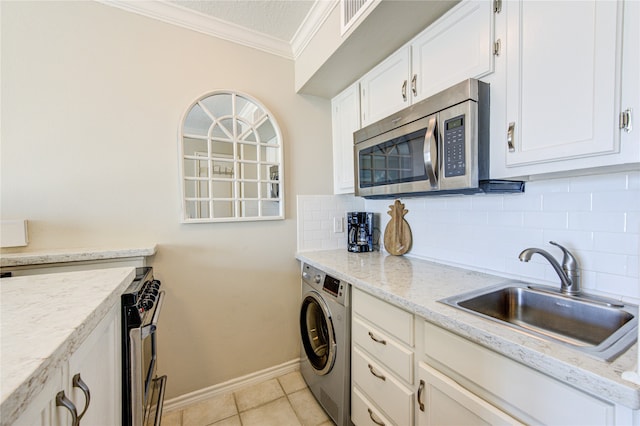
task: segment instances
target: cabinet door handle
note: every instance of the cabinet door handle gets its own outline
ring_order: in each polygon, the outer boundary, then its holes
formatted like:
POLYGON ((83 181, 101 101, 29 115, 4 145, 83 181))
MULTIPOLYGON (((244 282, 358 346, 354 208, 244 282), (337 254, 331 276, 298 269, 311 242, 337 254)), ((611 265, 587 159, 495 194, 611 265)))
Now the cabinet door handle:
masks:
POLYGON ((385 423, 374 418, 372 410, 369 408, 367 409, 371 420, 376 424, 380 426, 385 426, 385 423))
POLYGON ((85 382, 81 378, 79 373, 73 376, 72 381, 73 386, 81 389, 85 397, 85 405, 84 409, 81 414, 78 415, 78 424, 87 411, 89 407, 90 403, 90 392, 89 388, 85 382))
POLYGON ((385 345, 387 344, 386 340, 376 338, 373 334, 372 332, 368 332, 369 337, 374 341, 383 345, 385 345))
POLYGON ((411 81, 411 86, 412 92, 414 96, 417 96, 417 74, 414 74, 411 81))
POLYGON ((64 407, 71 413, 72 419, 72 426, 79 426, 79 421, 76 408, 72 401, 68 399, 65 395, 64 391, 59 391, 56 396, 56 406, 60 406, 64 407))
POLYGON ((404 102, 408 101, 407 100, 407 80, 404 80, 402 87, 402 97, 404 102))
POLYGON ((422 400, 422 395, 424 391, 425 387, 425 383, 424 380, 420 380, 420 382, 417 394, 417 399, 419 406, 420 411, 425 412, 424 403, 422 400))
POLYGON ((508 126, 507 140, 508 150, 510 152, 515 152, 515 144, 514 140, 515 130, 515 122, 511 122, 508 126))
POLYGON ((368 367, 371 373, 371 374, 380 379, 384 381, 386 381, 386 377, 378 373, 376 373, 372 365, 370 364, 368 364, 368 367))

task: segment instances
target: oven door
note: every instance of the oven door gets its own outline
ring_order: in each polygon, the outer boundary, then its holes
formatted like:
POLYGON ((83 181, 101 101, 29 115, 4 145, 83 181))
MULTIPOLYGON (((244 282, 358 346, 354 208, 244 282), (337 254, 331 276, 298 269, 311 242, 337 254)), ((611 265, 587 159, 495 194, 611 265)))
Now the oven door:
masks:
POLYGON ((150 324, 129 330, 131 375, 130 379, 131 393, 131 425, 138 426, 151 424, 159 425, 164 397, 164 391, 166 384, 166 375, 160 378, 156 377, 157 346, 156 341, 158 320, 164 299, 165 292, 161 290, 150 324))

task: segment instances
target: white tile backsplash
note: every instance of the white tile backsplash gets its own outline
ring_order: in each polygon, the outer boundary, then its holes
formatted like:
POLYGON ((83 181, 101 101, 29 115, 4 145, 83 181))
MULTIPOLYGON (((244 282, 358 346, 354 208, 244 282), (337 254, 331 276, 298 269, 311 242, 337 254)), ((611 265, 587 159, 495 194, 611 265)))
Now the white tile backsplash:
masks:
MULTIPOLYGON (((402 200, 409 212, 405 217, 412 230, 413 246, 408 255, 511 277, 533 280, 555 286, 558 280, 554 271, 542 257, 535 255, 528 264, 518 260, 519 252, 528 247, 539 247, 561 259, 561 251, 547 243, 552 240, 567 247, 577 256, 582 268, 583 286, 590 291, 630 299, 637 302, 640 297, 639 266, 640 234, 640 171, 533 181, 526 183, 526 192, 522 194, 455 196, 408 198, 402 200)), ((387 212, 393 200, 366 200, 351 196, 299 196, 298 201, 298 217, 306 221, 315 209, 334 215, 342 215, 351 210, 376 211, 381 221, 380 228, 383 233, 389 218, 387 212)), ((346 234, 323 233, 299 237, 298 250, 308 250, 346 247, 346 234)))
POLYGON ((337 249, 347 247, 346 226, 346 211, 364 211, 364 199, 347 195, 298 195, 297 200, 298 234, 297 249, 300 252, 314 250, 337 249), (340 232, 334 232, 335 228, 334 223, 335 219, 341 221, 340 232))

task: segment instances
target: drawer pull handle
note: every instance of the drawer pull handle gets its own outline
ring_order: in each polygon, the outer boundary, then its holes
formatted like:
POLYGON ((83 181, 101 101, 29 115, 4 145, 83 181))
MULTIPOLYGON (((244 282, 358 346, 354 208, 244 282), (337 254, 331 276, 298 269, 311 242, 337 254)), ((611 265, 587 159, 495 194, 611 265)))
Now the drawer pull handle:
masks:
POLYGON ((387 344, 386 340, 379 339, 374 336, 372 332, 368 332, 369 337, 374 341, 381 344, 385 345, 387 344))
POLYGON ((420 411, 424 412, 425 410, 424 403, 422 400, 422 393, 424 392, 425 384, 424 380, 420 380, 420 382, 417 394, 417 398, 419 406, 420 411))
POLYGON ((89 388, 86 384, 81 378, 79 373, 72 378, 73 387, 80 388, 83 393, 85 397, 85 406, 83 411, 78 416, 78 423, 80 421, 87 411, 89 407, 90 401, 90 392, 89 388))
POLYGON ((375 372, 372 365, 370 364, 368 364, 368 367, 371 373, 371 374, 380 379, 384 381, 386 381, 386 377, 375 372))
POLYGON ((65 407, 70 413, 72 417, 71 422, 72 426, 79 426, 79 421, 76 408, 72 401, 67 398, 64 391, 60 391, 56 396, 56 406, 65 407))
POLYGON ((374 416, 372 411, 369 407, 368 410, 368 412, 371 420, 376 424, 380 426, 385 426, 385 423, 374 418, 374 416))

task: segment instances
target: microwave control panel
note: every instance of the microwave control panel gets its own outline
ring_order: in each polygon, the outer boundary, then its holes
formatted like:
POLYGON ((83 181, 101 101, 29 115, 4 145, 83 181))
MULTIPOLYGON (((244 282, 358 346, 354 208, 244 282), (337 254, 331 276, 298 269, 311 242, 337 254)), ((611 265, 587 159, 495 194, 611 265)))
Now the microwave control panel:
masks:
POLYGON ((444 176, 449 177, 462 176, 466 174, 465 129, 465 115, 460 116, 444 121, 443 144, 444 156, 443 158, 444 176))

